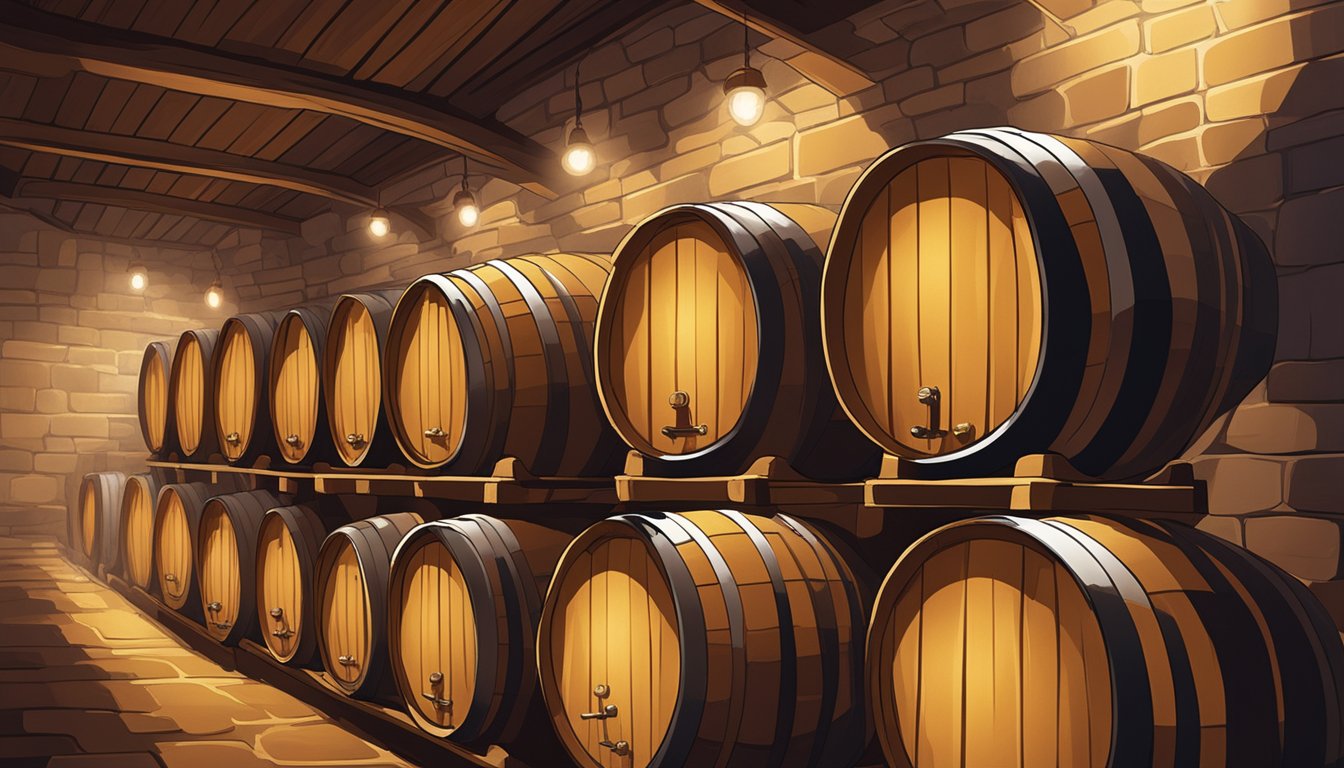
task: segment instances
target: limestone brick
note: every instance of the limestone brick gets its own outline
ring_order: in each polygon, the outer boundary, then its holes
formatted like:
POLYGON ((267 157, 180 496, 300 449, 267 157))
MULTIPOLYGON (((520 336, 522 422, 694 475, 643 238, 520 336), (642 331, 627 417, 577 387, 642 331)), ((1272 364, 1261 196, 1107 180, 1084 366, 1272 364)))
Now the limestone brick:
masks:
POLYGON ((1041 92, 1077 75, 1136 54, 1139 50, 1141 36, 1137 21, 1128 21, 1051 48, 1023 59, 1013 69, 1013 90, 1019 97, 1041 92))
POLYGON ((709 169, 709 192, 712 197, 723 197, 735 192, 770 181, 786 177, 791 173, 792 154, 790 141, 780 141, 757 150, 721 161, 709 169))
POLYGON ((1158 55, 1142 57, 1135 62, 1132 89, 1132 102, 1138 107, 1193 92, 1197 85, 1197 55, 1192 47, 1158 55))
POLYGON ((856 163, 869 161, 887 150, 890 146, 885 138, 869 125, 866 116, 860 115, 840 120, 824 126, 799 133, 797 139, 797 171, 800 176, 816 176, 856 163))
POLYGON ((1341 533, 1340 521, 1336 519, 1290 515, 1249 518, 1244 523, 1246 548, 1302 579, 1325 581, 1339 577, 1341 533))
POLYGON ((1337 3, 1287 16, 1281 16, 1265 23, 1219 37, 1207 50, 1204 57, 1204 80, 1210 86, 1221 85, 1251 75, 1344 50, 1344 6, 1337 3))

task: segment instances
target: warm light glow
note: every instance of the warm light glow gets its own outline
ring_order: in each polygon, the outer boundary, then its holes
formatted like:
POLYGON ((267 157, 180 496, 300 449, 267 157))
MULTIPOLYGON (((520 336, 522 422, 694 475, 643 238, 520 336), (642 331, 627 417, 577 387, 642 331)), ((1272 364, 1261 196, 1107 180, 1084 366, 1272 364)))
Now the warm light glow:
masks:
POLYGON ((457 212, 458 219, 461 224, 466 227, 471 227, 475 226, 479 218, 479 210, 474 203, 467 203, 458 207, 457 212))
POLYGON ((222 306, 224 298, 222 288, 218 282, 211 285, 207 290, 205 294, 205 301, 208 307, 212 309, 217 309, 222 306))
POLYGON ((585 175, 592 171, 596 164, 596 155, 586 133, 581 125, 577 125, 570 134, 562 160, 562 164, 565 170, 572 175, 579 176, 585 175))
POLYGON ((758 122, 763 113, 765 104, 765 95, 762 89, 750 86, 743 86, 735 89, 728 94, 729 111, 734 121, 743 126, 750 126, 758 122))
POLYGON ((370 233, 375 237, 380 238, 387 236, 390 231, 390 220, 386 212, 380 209, 371 215, 368 224, 370 233))
POLYGON ((148 277, 145 268, 139 266, 135 266, 131 268, 130 279, 130 285, 131 289, 137 292, 141 292, 147 287, 148 281, 148 277))

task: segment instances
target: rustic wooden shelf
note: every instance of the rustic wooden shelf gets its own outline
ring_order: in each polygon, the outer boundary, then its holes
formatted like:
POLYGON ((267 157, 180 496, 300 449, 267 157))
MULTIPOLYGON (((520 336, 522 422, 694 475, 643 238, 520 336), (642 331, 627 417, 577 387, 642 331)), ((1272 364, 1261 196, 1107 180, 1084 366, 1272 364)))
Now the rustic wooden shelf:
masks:
POLYGON ((535 477, 529 474, 512 458, 498 462, 489 476, 414 475, 395 470, 345 469, 319 465, 311 469, 300 468, 278 469, 210 463, 189 463, 155 460, 147 461, 148 466, 175 472, 179 481, 203 479, 216 483, 220 475, 231 474, 274 478, 281 493, 297 493, 309 487, 317 494, 367 494, 383 496, 399 496, 474 503, 508 505, 551 504, 614 504, 617 498, 612 478, 535 477))
POLYGON ((783 460, 777 457, 759 458, 743 475, 685 478, 669 478, 643 475, 643 456, 632 451, 626 461, 625 473, 616 477, 616 496, 623 502, 732 503, 759 506, 782 505, 805 505, 864 504, 864 483, 828 483, 810 480, 799 475, 783 460))

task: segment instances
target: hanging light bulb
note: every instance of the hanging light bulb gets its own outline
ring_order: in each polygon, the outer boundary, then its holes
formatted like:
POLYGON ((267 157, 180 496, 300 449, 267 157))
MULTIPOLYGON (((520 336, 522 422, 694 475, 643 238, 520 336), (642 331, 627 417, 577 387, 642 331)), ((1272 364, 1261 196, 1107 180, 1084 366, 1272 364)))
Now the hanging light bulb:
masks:
POLYGON ((592 171, 596 164, 596 155, 588 136, 583 128, 581 120, 582 105, 579 86, 579 67, 576 62, 574 99, 575 97, 575 125, 568 137, 565 151, 562 157, 562 165, 567 172, 575 176, 583 176, 592 171))
POLYGON ((479 208, 475 197, 468 186, 467 157, 463 155, 464 168, 461 189, 454 197, 453 203, 459 222, 465 227, 474 227, 479 219, 479 208))
POLYGON ((750 66, 749 55, 748 29, 744 15, 743 21, 744 33, 743 66, 731 74, 724 83, 724 90, 727 96, 730 116, 741 126, 750 126, 759 121, 764 111, 766 82, 762 72, 750 66))
POLYGON ((222 287, 219 280, 215 279, 205 293, 205 302, 210 309, 217 309, 222 306, 224 298, 222 287))
POLYGON ((385 237, 390 231, 390 220, 386 209, 378 208, 371 215, 369 219, 368 225, 370 233, 375 237, 380 238, 385 237))
POLYGON ((137 292, 141 292, 145 290, 148 284, 148 276, 146 267, 138 263, 132 263, 129 269, 129 283, 132 290, 137 292))

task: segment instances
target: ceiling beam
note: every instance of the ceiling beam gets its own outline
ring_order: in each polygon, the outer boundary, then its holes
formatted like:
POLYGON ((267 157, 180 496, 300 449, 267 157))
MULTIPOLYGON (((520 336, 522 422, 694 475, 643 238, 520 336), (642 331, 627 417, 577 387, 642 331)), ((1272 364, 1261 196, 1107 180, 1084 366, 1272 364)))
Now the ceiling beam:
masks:
POLYGON ((0 0, 0 58, 8 69, 44 76, 61 76, 77 71, 195 94, 288 109, 304 109, 338 116, 462 153, 496 169, 500 177, 552 199, 556 196, 543 180, 554 175, 558 167, 552 151, 500 124, 473 118, 448 109, 436 97, 402 92, 394 88, 268 63, 263 60, 223 54, 199 46, 96 25, 36 10, 14 0, 0 0))
POLYGON ((0 117, 0 145, 82 159, 284 188, 362 207, 377 207, 377 191, 341 175, 284 165, 225 152, 136 137, 93 132, 34 123, 0 117))
POLYGON ((747 26, 769 37, 787 42, 799 49, 797 53, 782 60, 805 77, 841 97, 849 96, 875 86, 875 82, 862 70, 840 57, 827 52, 802 36, 767 18, 760 16, 758 11, 741 0, 694 0, 701 6, 740 23, 744 20, 747 26))
POLYGON ((138 247, 149 247, 194 252, 209 252, 213 247, 198 242, 194 243, 174 240, 150 240, 146 239, 117 237, 79 229, 34 205, 32 201, 16 200, 0 196, 0 210, 9 211, 29 216, 53 228, 75 236, 106 243, 114 243, 138 247))
POLYGON ((9 197, 32 199, 36 198, 88 203, 170 215, 187 215, 201 220, 275 232, 293 236, 300 235, 300 221, 270 213, 216 203, 195 200, 137 190, 72 182, 35 179, 27 179, 19 182, 16 192, 9 197))

